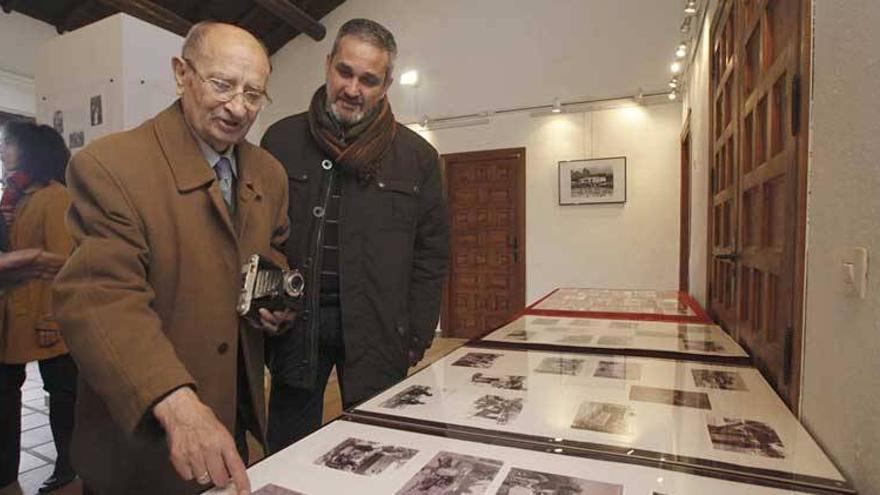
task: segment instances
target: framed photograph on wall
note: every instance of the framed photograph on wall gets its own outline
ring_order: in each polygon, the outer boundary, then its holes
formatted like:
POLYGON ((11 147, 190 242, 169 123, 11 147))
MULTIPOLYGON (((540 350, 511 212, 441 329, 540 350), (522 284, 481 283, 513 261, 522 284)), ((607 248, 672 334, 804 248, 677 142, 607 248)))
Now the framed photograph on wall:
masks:
POLYGON ((610 157, 606 158, 563 161, 559 162, 559 205, 597 204, 604 203, 624 203, 626 199, 626 157, 610 157))

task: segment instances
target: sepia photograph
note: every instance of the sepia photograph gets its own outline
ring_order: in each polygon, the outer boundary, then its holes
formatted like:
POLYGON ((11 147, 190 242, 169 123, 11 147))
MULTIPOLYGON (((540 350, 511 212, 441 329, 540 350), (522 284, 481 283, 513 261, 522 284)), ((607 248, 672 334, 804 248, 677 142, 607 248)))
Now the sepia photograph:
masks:
POLYGON ((612 321, 608 324, 608 328, 621 329, 630 329, 634 330, 639 328, 639 322, 621 321, 612 321))
POLYGON ((424 385, 412 385, 381 403, 379 407, 397 409, 405 408, 409 406, 422 405, 427 404, 427 398, 435 396, 430 386, 424 385))
POLYGON ((785 458, 785 453, 783 444, 777 433, 769 426, 763 422, 733 418, 721 418, 709 416, 707 420, 708 431, 714 448, 724 450, 775 458, 785 458))
POLYGON ((478 386, 486 386, 499 389, 514 390, 521 391, 526 390, 526 376, 516 375, 502 375, 498 376, 490 375, 479 372, 472 375, 471 383, 478 386))
POLYGON ((559 205, 593 204, 598 203, 622 203, 626 201, 626 157, 614 157, 599 159, 565 161, 559 162, 559 205))
POLYGON ((508 424, 516 419, 521 412, 523 407, 523 398, 517 398, 511 399, 495 395, 486 395, 477 399, 474 403, 471 417, 480 418, 490 420, 500 425, 508 424))
POLYGON ((527 341, 535 339, 536 333, 534 332, 529 332, 525 330, 514 330, 505 335, 506 338, 513 340, 527 341))
POLYGON ((300 492, 295 491, 270 483, 253 492, 252 491, 253 495, 305 495, 300 492))
POLYGON ((495 360, 502 356, 502 354, 475 352, 470 352, 453 362, 451 366, 456 366, 478 368, 491 368, 495 360))
POLYGON ((548 495, 552 494, 573 495, 623 495, 623 486, 568 476, 535 471, 512 467, 496 494, 501 495, 548 495))
POLYGON ((616 361, 602 360, 599 363, 593 375, 595 377, 628 380, 634 380, 636 381, 641 379, 641 364, 637 363, 627 363, 623 361, 616 361))
POLYGON ((583 366, 584 360, 582 359, 555 357, 549 357, 543 359, 534 371, 540 373, 562 375, 577 375, 583 366))
POLYGON ((580 405, 571 427, 573 428, 622 435, 632 434, 634 413, 631 407, 617 404, 598 402, 585 402, 580 405))
POLYGON ((645 402, 651 402, 681 407, 711 410, 712 408, 707 394, 702 392, 694 392, 671 389, 633 385, 630 389, 629 396, 630 400, 645 402))
POLYGON ((449 452, 440 452, 415 475, 407 483, 403 488, 397 491, 397 495, 480 495, 486 493, 489 486, 502 467, 503 461, 449 452))
POLYGON ((633 338, 628 336, 614 335, 603 335, 605 336, 600 336, 597 342, 598 345, 620 347, 626 347, 631 346, 633 342, 633 338))
POLYGON ((715 370, 701 369, 693 369, 692 372, 696 386, 702 388, 708 388, 725 390, 748 391, 745 383, 739 373, 715 370))
POLYGON ((402 466, 416 455, 418 451, 414 449, 389 445, 385 445, 375 442, 352 438, 348 438, 313 462, 317 465, 322 465, 329 468, 369 476, 379 475, 389 468, 397 469, 402 466))
POLYGON ((712 353, 723 352, 725 351, 724 346, 712 340, 693 340, 685 338, 683 339, 679 339, 679 350, 706 352, 712 353))
POLYGON ((592 326, 594 325, 594 321, 586 319, 575 319, 568 322, 568 325, 573 326, 592 326))
POLYGON ((561 343, 581 345, 590 344, 593 339, 593 335, 567 335, 556 341, 561 343))
POLYGON ((545 318, 535 318, 531 320, 531 324, 538 325, 548 326, 552 326, 557 325, 560 321, 559 319, 545 318))

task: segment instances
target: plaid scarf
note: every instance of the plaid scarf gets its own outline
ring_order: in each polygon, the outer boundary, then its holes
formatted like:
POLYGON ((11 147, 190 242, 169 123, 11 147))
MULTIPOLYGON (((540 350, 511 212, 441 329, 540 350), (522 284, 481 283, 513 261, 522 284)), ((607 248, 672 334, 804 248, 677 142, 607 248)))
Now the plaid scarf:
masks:
POLYGON ((311 134, 321 149, 331 157, 333 161, 341 166, 343 171, 354 174, 361 185, 375 181, 379 171, 381 158, 390 150, 396 131, 396 123, 386 96, 362 121, 347 129, 341 127, 331 116, 326 108, 326 86, 321 86, 313 96, 309 110, 309 125, 311 134))
POLYGON ((23 171, 18 170, 14 170, 7 174, 3 181, 5 186, 3 191, 2 198, 0 198, 0 210, 7 227, 11 227, 14 218, 16 205, 23 195, 25 191, 33 182, 30 176, 23 171))

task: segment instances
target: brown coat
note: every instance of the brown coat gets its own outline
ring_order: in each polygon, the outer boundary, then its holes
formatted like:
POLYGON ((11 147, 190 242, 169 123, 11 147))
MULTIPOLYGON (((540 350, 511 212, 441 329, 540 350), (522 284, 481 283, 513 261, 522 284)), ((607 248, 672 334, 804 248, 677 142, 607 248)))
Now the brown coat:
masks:
MULTIPOLYGON (((50 347, 39 347, 37 338, 36 329, 59 329, 53 315, 51 291, 51 280, 34 280, 7 291, 0 299, 0 306, 3 316, 0 332, 0 363, 17 364, 47 359, 67 353, 67 349, 62 339, 50 347)), ((30 248, 40 248, 53 253, 67 255, 72 250, 72 241, 64 225, 64 216, 70 202, 65 187, 55 181, 44 187, 31 186, 16 206, 15 219, 10 230, 10 250, 30 248)))
POLYGON ((184 119, 178 102, 137 128, 97 140, 75 155, 67 171, 72 202, 67 221, 77 246, 55 283, 56 313, 81 374, 72 453, 77 472, 97 493, 196 493, 199 487, 181 481, 172 468, 162 430, 152 414, 152 406, 174 389, 189 384, 232 433, 236 416, 236 377, 240 341, 246 362, 250 392, 260 438, 265 425, 263 387, 263 333, 242 323, 236 313, 240 266, 253 252, 280 258, 278 250, 287 236, 287 180, 281 165, 264 151, 246 142, 237 146, 237 206, 234 220, 229 216, 212 169, 208 165, 184 119))

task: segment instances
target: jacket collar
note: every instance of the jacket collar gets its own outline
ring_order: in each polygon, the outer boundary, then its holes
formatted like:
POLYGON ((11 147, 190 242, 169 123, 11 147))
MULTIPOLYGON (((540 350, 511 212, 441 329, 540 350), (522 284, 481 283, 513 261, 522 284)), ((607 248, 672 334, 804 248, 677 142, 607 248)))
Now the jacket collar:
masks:
MULTIPOLYGON (((200 149, 197 141, 184 117, 180 99, 153 118, 153 127, 163 153, 170 167, 179 191, 186 192, 199 188, 216 180, 215 174, 200 149)), ((253 173, 254 159, 257 159, 254 145, 243 141, 235 146, 238 180, 241 186, 259 195, 261 191, 253 173)))

